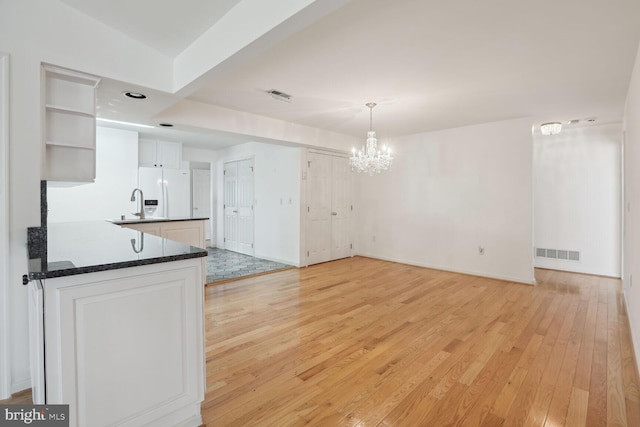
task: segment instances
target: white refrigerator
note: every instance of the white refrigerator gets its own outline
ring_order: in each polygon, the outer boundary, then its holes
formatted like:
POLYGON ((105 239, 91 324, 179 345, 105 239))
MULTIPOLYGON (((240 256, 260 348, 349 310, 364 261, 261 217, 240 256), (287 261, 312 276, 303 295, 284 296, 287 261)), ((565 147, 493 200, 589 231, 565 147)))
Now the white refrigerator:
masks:
POLYGON ((190 196, 191 192, 189 171, 187 170, 147 167, 139 167, 138 182, 138 187, 142 190, 146 206, 145 213, 147 217, 175 218, 180 217, 189 217, 191 212, 190 201, 190 196), (157 207, 153 208, 152 200, 157 200, 157 207))

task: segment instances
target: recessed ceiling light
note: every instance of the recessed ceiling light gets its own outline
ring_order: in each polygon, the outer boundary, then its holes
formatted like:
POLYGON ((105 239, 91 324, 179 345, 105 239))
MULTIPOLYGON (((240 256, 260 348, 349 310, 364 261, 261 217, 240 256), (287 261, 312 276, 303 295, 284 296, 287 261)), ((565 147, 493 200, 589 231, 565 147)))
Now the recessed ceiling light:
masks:
POLYGON ((143 93, 128 91, 126 91, 122 93, 124 96, 135 99, 145 99, 147 98, 146 95, 142 94, 143 93))
POLYGON ((159 123, 159 126, 166 127, 173 127, 174 125, 170 123, 159 123))

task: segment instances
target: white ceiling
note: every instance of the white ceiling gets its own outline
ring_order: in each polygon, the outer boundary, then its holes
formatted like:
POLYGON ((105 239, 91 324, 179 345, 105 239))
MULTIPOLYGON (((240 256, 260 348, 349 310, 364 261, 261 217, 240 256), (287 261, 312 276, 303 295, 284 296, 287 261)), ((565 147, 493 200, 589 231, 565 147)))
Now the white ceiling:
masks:
POLYGON ((181 52, 242 0, 181 0, 177 1, 145 0, 59 0, 79 11, 119 31, 165 55, 173 57, 181 52))
MULTIPOLYGON (((187 99, 362 137, 370 124, 366 102, 378 102, 373 117, 374 128, 381 137, 396 136, 527 116, 537 121, 597 118, 599 122, 621 120, 629 80, 640 38, 640 0, 528 0, 518 1, 492 0, 429 1, 419 0, 352 0, 348 4, 249 60, 243 62, 191 95, 187 99), (292 95, 292 103, 275 101, 264 92, 276 89, 292 95)), ((179 2, 180 7, 164 8, 173 2, 132 1, 63 0, 68 4, 162 52, 175 54, 231 8, 237 1, 212 2, 192 0, 179 2), (134 31, 132 25, 142 21, 148 24, 134 31)), ((180 100, 173 95, 149 110, 151 115, 180 100)))

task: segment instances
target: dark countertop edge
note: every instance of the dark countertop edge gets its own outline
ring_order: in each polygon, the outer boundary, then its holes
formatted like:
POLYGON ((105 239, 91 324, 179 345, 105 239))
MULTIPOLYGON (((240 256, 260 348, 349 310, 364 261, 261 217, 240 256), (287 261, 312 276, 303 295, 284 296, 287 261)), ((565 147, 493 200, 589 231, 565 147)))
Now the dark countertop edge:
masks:
POLYGON ((117 219, 106 219, 105 221, 118 225, 141 224, 146 223, 169 222, 191 221, 208 220, 211 218, 207 217, 198 217, 194 218, 184 217, 180 217, 178 218, 156 218, 134 219, 127 219, 123 220, 117 219))
POLYGON ((175 255, 138 260, 121 262, 74 268, 63 269, 44 272, 29 272, 29 280, 38 280, 62 277, 81 274, 113 270, 125 268, 169 262, 189 259, 206 257, 208 252, 203 249, 197 252, 175 255))

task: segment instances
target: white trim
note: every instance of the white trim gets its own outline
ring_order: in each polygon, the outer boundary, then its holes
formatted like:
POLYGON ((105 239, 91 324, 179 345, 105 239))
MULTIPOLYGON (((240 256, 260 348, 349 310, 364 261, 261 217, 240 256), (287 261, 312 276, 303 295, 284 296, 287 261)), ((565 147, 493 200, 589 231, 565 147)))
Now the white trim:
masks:
POLYGON ((529 285, 535 285, 536 283, 534 278, 528 279, 505 275, 496 275, 478 271, 462 269, 457 269, 446 266, 396 258, 380 256, 375 254, 357 253, 352 256, 359 256, 371 258, 416 266, 425 268, 438 270, 486 278, 512 282, 529 285))
POLYGON ((293 260, 289 260, 272 257, 267 255, 259 254, 255 254, 254 257, 260 259, 287 265, 287 266, 292 267, 300 268, 301 266, 293 260))
POLYGON ((0 399, 8 399, 11 395, 11 374, 9 344, 10 307, 9 302, 9 213, 8 209, 9 203, 9 119, 9 55, 0 51, 0 399))

